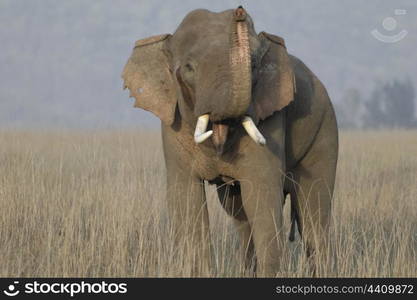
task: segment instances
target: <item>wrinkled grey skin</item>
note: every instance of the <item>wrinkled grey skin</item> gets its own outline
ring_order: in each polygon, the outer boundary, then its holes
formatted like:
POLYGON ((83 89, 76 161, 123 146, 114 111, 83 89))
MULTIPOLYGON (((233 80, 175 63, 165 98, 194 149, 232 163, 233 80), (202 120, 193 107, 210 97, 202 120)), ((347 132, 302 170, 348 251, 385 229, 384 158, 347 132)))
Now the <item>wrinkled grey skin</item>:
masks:
MULTIPOLYGON (((164 53, 168 56, 169 67, 177 89, 175 117, 172 123, 162 120, 162 139, 167 171, 167 203, 177 235, 191 240, 201 255, 195 267, 195 273, 206 274, 212 264, 209 243, 209 220, 204 187, 204 181, 217 185, 219 199, 228 214, 232 215, 241 235, 242 249, 249 264, 255 256, 257 276, 275 276, 281 271, 280 260, 284 241, 282 228, 285 195, 290 194, 293 223, 297 222, 299 231, 306 246, 308 255, 325 252, 327 239, 338 149, 338 133, 334 110, 324 87, 317 77, 296 57, 288 56, 297 83, 293 101, 278 111, 272 111, 270 116, 263 119, 253 112, 253 103, 258 99, 251 99, 251 103, 242 108, 231 107, 228 90, 231 86, 228 75, 229 34, 225 28, 229 28, 233 9, 217 14, 202 9, 190 13, 164 46, 164 53), (228 119, 229 130, 224 148, 220 154, 210 138, 201 144, 194 144, 193 135, 197 117, 204 113, 210 113, 212 123, 228 119), (265 146, 258 145, 249 137, 240 124, 240 120, 245 114, 253 117, 267 142, 265 146)), ((261 61, 258 37, 250 28, 252 61, 261 61)), ((252 83, 256 82, 256 65, 252 70, 252 83)))

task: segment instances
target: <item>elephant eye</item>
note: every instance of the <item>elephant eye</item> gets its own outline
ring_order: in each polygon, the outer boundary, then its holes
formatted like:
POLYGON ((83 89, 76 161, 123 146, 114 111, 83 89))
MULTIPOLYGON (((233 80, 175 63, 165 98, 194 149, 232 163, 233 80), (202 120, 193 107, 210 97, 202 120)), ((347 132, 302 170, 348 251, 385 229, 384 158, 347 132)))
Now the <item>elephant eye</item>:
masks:
POLYGON ((192 87, 194 83, 194 77, 195 70, 192 64, 190 63, 185 63, 181 68, 181 76, 185 83, 192 87))
POLYGON ((186 63, 184 67, 187 72, 194 72, 194 70, 193 66, 189 63, 186 63))

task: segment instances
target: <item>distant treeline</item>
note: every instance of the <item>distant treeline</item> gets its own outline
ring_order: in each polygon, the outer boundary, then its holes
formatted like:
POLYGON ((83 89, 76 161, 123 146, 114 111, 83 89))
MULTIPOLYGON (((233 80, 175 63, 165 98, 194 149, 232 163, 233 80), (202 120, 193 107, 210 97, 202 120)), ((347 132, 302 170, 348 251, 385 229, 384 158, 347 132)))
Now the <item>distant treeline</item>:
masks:
POLYGON ((347 90, 341 100, 336 102, 335 107, 337 115, 339 127, 346 128, 417 128, 416 108, 415 99, 415 89, 410 79, 404 80, 396 80, 389 82, 378 82, 373 91, 368 99, 362 97, 358 89, 352 88, 347 90))

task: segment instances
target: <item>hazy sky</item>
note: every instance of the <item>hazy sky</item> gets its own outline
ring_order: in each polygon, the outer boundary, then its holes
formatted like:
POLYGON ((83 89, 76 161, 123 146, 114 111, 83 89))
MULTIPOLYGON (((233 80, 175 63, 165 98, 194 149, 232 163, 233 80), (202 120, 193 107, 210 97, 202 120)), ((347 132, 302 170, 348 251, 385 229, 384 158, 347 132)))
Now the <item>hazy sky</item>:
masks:
POLYGON ((158 125, 157 119, 150 114, 132 107, 132 99, 128 99, 128 92, 122 90, 121 72, 134 44, 135 40, 156 34, 171 33, 191 9, 202 8, 219 11, 243 5, 252 17, 257 31, 266 31, 284 37, 290 52, 302 59, 325 84, 334 102, 340 101, 342 93, 350 88, 357 88, 365 95, 369 94, 376 81, 384 81, 409 77, 417 88, 417 14, 417 2, 413 0, 401 1, 336 1, 332 0, 250 1, 215 0, 207 1, 160 1, 128 0, 118 1, 96 0, 85 1, 77 0, 70 1, 40 0, 36 1, 0 0, 0 127, 94 127, 98 126, 115 127, 158 125), (392 43, 381 42, 370 33, 374 28, 378 30, 379 38, 392 40, 398 37, 399 41, 392 43))

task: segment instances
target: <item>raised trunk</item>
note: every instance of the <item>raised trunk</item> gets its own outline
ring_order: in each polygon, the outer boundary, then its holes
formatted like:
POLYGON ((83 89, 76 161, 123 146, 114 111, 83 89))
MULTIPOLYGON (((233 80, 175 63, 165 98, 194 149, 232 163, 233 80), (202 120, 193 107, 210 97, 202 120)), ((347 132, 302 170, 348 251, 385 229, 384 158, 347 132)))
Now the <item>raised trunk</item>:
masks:
POLYGON ((194 112, 197 117, 204 114, 210 114, 210 120, 214 122, 219 122, 226 119, 234 119, 242 117, 247 113, 251 102, 252 84, 250 45, 249 38, 253 33, 246 13, 242 8, 238 8, 229 15, 230 21, 227 35, 222 36, 222 45, 215 46, 205 53, 203 58, 199 63, 195 96, 197 100, 195 105, 194 112), (223 46, 228 43, 227 47, 223 46))
MULTIPOLYGON (((230 36, 230 42, 229 63, 231 84, 230 82, 229 98, 226 105, 221 113, 222 120, 243 117, 247 112, 251 102, 252 86, 251 62, 249 38, 248 26, 246 18, 246 12, 241 6, 234 11, 231 27, 230 36)), ((217 151, 217 155, 222 155, 227 138, 229 126, 226 124, 217 122, 213 124, 213 134, 212 139, 217 151)), ((219 118, 215 114, 214 119, 219 118)))
POLYGON ((246 12, 241 6, 234 12, 233 16, 230 41, 231 43, 229 60, 230 66, 231 81, 230 98, 230 104, 227 108, 225 114, 225 118, 233 118, 243 116, 247 111, 251 101, 252 88, 251 61, 249 40, 248 25, 246 19, 246 12))
MULTIPOLYGON (((195 139, 197 143, 201 143, 210 136, 219 156, 222 155, 227 138, 229 130, 230 121, 240 121, 250 137, 258 144, 263 145, 266 143, 265 139, 259 131, 251 118, 247 115, 251 103, 252 89, 251 53, 249 37, 249 29, 247 16, 245 11, 241 6, 233 12, 229 39, 230 45, 228 52, 228 56, 220 56, 211 60, 206 60, 211 65, 214 61, 218 66, 217 72, 211 74, 216 77, 210 77, 206 74, 200 73, 205 80, 197 91, 197 96, 200 98, 194 111, 199 116, 199 122, 196 127, 195 139), (208 117, 212 123, 212 131, 205 132, 207 127, 208 117), (228 57, 228 64, 222 64, 221 58, 228 57)), ((250 27, 251 33, 254 27, 250 27)))

